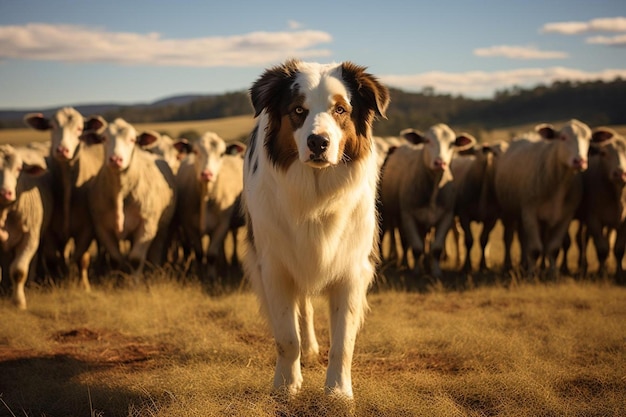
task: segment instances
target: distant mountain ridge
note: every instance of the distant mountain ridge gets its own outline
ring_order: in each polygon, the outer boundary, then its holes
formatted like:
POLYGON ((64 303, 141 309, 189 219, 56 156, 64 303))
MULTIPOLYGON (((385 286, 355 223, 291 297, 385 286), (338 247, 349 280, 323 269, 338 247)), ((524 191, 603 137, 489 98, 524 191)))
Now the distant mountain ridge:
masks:
POLYGON ((22 119, 25 114, 32 113, 42 113, 44 116, 49 117, 60 108, 68 106, 77 109, 82 115, 102 114, 125 108, 140 108, 147 109, 170 106, 182 106, 199 99, 214 97, 216 95, 208 94, 186 94, 182 95, 177 95, 160 99, 150 103, 110 103, 88 104, 69 104, 61 106, 49 107, 43 108, 21 109, 17 110, 13 109, 0 109, 0 122, 13 122, 22 119))

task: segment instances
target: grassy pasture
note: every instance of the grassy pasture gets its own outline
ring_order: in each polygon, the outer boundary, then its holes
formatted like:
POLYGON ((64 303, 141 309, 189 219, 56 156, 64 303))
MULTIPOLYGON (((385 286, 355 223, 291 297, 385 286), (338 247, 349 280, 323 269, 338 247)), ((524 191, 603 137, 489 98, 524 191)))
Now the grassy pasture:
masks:
MULTIPOLYGON (((415 278, 389 264, 382 265, 380 277, 369 296, 371 310, 357 341, 353 369, 355 404, 347 405, 323 396, 324 369, 328 353, 328 312, 324 299, 316 299, 316 327, 322 351, 319 363, 304 363, 304 388, 301 394, 285 404, 269 396, 275 357, 274 342, 265 323, 259 318, 256 300, 245 285, 216 289, 169 268, 146 276, 147 285, 132 287, 122 284, 117 276, 94 282, 92 293, 84 294, 73 280, 52 285, 30 282, 26 289, 29 311, 16 311, 4 290, 0 303, 0 416, 126 416, 131 417, 156 416, 364 416, 626 416, 626 289, 601 278, 578 280, 567 276, 553 282, 541 282, 516 274, 505 275, 497 272, 502 262, 501 229, 493 231, 489 260, 494 272, 467 276, 454 272, 455 246, 448 240, 449 259, 443 263, 444 277, 439 281, 426 276, 415 278)), ((164 131, 175 137, 184 130, 215 131, 230 141, 250 132, 253 122, 251 116, 200 122, 137 125, 137 129, 164 131)), ((0 142, 17 144, 48 139, 48 134, 26 129, 0 130, 0 142)), ((510 138, 511 131, 524 131, 524 127, 485 132, 481 139, 486 142, 510 138)), ((573 249, 566 260, 575 270, 577 252, 573 249)), ((478 252, 476 247, 469 255, 478 264, 478 252)), ((609 259, 610 270, 615 268, 615 259, 609 259)), ((626 127, 615 128, 626 135, 626 127)))
MULTIPOLYGON (((357 341, 353 370, 355 402, 352 406, 323 396, 324 369, 328 353, 328 313, 324 299, 315 299, 317 331, 322 351, 320 362, 303 364, 304 386, 302 394, 285 404, 270 397, 275 356, 274 345, 267 326, 258 315, 257 301, 244 284, 217 290, 171 270, 163 270, 146 277, 147 286, 131 287, 120 285, 115 277, 95 283, 93 293, 85 294, 71 281, 52 285, 28 285, 29 311, 17 311, 6 297, 0 300, 0 416, 337 416, 347 415, 366 416, 626 416, 626 289, 603 279, 577 281, 567 276, 553 282, 537 282, 518 275, 506 276, 497 272, 464 277, 453 271, 454 244, 448 240, 449 259, 443 264, 446 273, 441 280, 409 277, 392 265, 384 265, 382 276, 369 295, 371 310, 357 341), (418 289, 406 290, 409 280, 419 281, 418 289)), ((501 261, 500 228, 494 231, 489 260, 496 271, 501 261)), ((470 254, 477 263, 475 250, 470 254)))
MULTIPOLYGON (((250 132, 255 124, 252 115, 249 116, 240 116, 218 119, 191 121, 173 122, 161 123, 133 124, 137 131, 152 130, 169 134, 172 138, 177 138, 182 131, 195 130, 201 134, 207 131, 214 131, 227 141, 245 138, 250 132)), ((0 129, 0 144, 6 144, 21 145, 32 142, 49 140, 50 132, 42 132, 27 128, 20 128, 18 129, 0 129)))
MULTIPOLYGON (((154 123, 139 123, 134 125, 138 132, 152 130, 167 134, 176 139, 182 132, 194 130, 201 134, 207 131, 214 131, 226 140, 239 140, 247 138, 254 125, 254 118, 250 115, 207 120, 154 123)), ((49 133, 26 128, 0 129, 0 144, 22 145, 32 142, 44 141, 49 139, 49 133)), ((517 134, 532 130, 536 123, 522 125, 490 130, 483 130, 477 133, 477 139, 482 142, 491 143, 502 140, 509 140, 517 134)), ((610 126, 625 137, 626 135, 626 125, 610 126)), ((554 122, 555 126, 560 126, 562 122, 554 122)))

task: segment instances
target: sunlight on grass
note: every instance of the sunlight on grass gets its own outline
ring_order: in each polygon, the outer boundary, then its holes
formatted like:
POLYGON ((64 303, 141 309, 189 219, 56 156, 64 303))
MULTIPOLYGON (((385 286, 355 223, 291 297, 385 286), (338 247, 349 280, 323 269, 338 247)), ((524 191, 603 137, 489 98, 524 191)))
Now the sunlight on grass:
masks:
POLYGON ((131 416, 405 416, 562 415, 617 416, 626 414, 626 319, 626 289, 606 283, 565 280, 558 283, 479 286, 467 291, 453 291, 438 287, 426 292, 379 290, 369 295, 371 310, 357 341, 353 370, 355 401, 351 405, 324 396, 323 388, 329 340, 327 307, 323 299, 316 299, 316 323, 322 351, 320 362, 303 366, 304 384, 302 393, 285 404, 269 395, 275 357, 274 344, 265 322, 259 317, 257 299, 245 289, 212 296, 197 281, 176 279, 164 273, 150 278, 147 286, 128 288, 101 283, 88 295, 69 282, 52 288, 32 286, 28 291, 30 311, 17 311, 7 298, 0 299, 0 394, 2 410, 25 416, 56 415, 131 416))

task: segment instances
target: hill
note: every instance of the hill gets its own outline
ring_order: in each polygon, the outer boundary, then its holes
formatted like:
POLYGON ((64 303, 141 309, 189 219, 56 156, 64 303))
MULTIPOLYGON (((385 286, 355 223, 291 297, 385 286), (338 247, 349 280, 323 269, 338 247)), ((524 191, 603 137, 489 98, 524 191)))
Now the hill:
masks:
MULTIPOLYGON (((506 127, 577 118, 592 126, 626 124, 626 114, 623 110, 623 101, 626 96, 626 80, 618 78, 610 82, 597 81, 581 82, 556 82, 549 86, 543 85, 530 89, 514 88, 497 92, 493 98, 480 100, 457 96, 436 94, 432 88, 426 88, 417 94, 391 88, 391 103, 387 112, 387 118, 376 123, 376 134, 382 136, 397 135, 400 130, 409 127, 423 130, 435 123, 444 122, 458 129, 466 130, 480 138, 485 131, 506 127)), ((189 94, 162 99, 150 104, 126 105, 111 104, 76 106, 83 114, 101 114, 107 119, 121 117, 132 123, 158 123, 214 119, 252 115, 252 108, 247 91, 237 91, 223 94, 206 96, 189 94)), ((12 128, 23 127, 22 116, 32 110, 0 110, 0 128, 12 128)), ((45 109, 43 114, 50 113, 55 109, 45 109)))
MULTIPOLYGON (((117 103, 81 104, 66 104, 75 108, 83 115, 101 114, 112 114, 126 108, 139 109, 144 112, 151 112, 163 107, 179 106, 183 106, 193 101, 215 96, 211 95, 187 94, 185 95, 179 95, 163 98, 150 103, 125 104, 117 103)), ((25 114, 34 112, 41 113, 48 117, 52 115, 60 106, 55 107, 24 109, 0 109, 0 128, 12 128, 23 127, 22 119, 25 114)))

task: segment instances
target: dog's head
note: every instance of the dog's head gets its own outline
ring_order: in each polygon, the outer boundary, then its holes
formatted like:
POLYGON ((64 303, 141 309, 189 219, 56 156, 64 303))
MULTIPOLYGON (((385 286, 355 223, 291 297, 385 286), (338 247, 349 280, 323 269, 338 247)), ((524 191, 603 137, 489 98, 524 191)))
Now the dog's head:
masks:
POLYGON ((266 111, 268 122, 264 144, 270 159, 278 167, 285 170, 296 160, 315 168, 322 168, 358 160, 372 152, 371 127, 375 115, 384 117, 389 101, 389 92, 374 76, 366 72, 366 68, 347 62, 339 64, 328 64, 308 63, 297 60, 289 60, 283 64, 266 70, 250 89, 251 99, 255 112, 255 117, 266 111))

